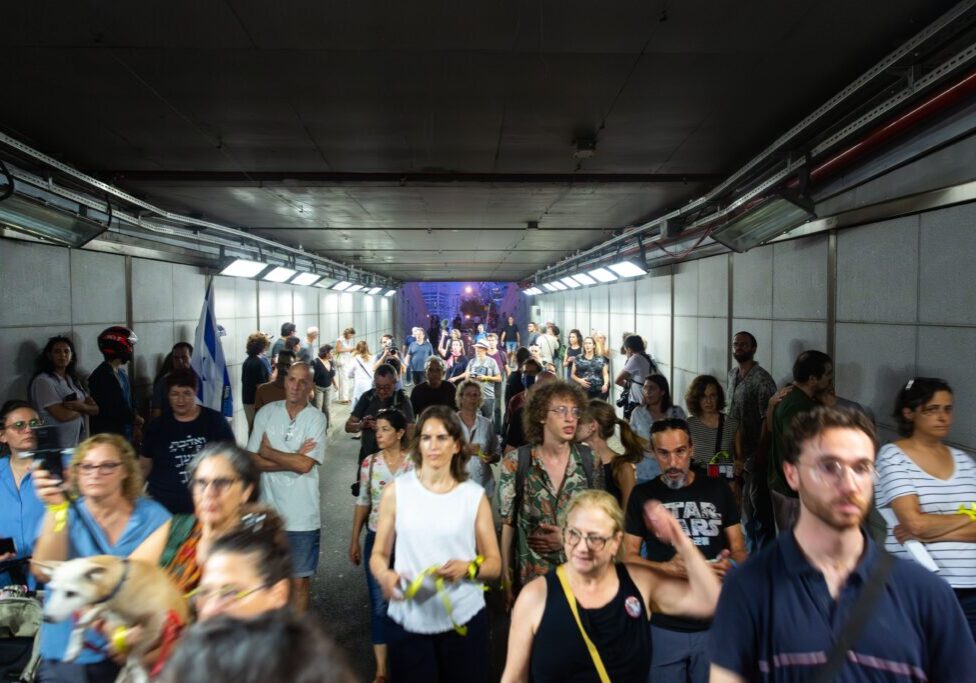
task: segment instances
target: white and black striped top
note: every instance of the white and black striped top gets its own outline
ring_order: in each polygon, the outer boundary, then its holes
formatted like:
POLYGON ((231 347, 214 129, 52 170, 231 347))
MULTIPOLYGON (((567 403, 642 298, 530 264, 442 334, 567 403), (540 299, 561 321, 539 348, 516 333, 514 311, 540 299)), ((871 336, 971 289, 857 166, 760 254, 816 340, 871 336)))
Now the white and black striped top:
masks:
MULTIPOLYGON (((917 495, 922 512, 928 514, 955 514, 961 504, 967 507, 976 501, 976 461, 967 453, 950 447, 950 451, 955 463, 955 471, 951 477, 943 480, 932 476, 924 471, 895 444, 887 444, 879 451, 876 464, 879 474, 878 482, 875 487, 876 505, 880 508, 889 506, 893 500, 908 495, 917 495)), ((926 548, 940 569, 940 575, 954 588, 976 588, 976 543, 964 542, 934 542, 926 544, 926 548)), ((911 558, 903 546, 897 542, 889 528, 886 539, 886 549, 897 556, 911 558)))
POLYGON ((733 454, 736 431, 738 427, 738 422, 734 417, 725 416, 721 442, 716 450, 716 444, 718 436, 718 428, 707 427, 698 416, 692 415, 687 420, 693 444, 693 463, 700 467, 705 467, 711 460, 717 452, 722 451, 733 454))

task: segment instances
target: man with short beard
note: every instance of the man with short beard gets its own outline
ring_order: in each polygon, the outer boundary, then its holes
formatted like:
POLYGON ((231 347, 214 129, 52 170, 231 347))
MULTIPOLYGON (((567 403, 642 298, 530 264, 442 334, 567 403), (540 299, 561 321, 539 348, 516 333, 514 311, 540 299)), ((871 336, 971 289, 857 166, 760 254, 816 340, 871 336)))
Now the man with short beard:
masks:
MULTIPOLYGON (((687 575, 684 564, 671 545, 661 542, 644 522, 644 508, 651 501, 660 501, 675 516, 685 533, 708 560, 720 579, 734 566, 745 561, 747 554, 737 506, 731 490, 724 479, 712 478, 691 467, 693 447, 689 428, 685 420, 670 418, 655 422, 651 429, 652 450, 660 466, 661 476, 634 487, 627 506, 625 530, 626 562, 652 567, 667 576, 685 579, 687 575), (642 542, 646 545, 646 560, 641 554, 642 542)), ((708 681, 709 665, 707 650, 710 621, 674 617, 655 612, 651 617, 652 660, 648 680, 704 683, 708 681)))
POLYGON ((742 488, 742 515, 745 534, 751 551, 755 552, 772 541, 775 536, 768 486, 766 465, 758 463, 756 456, 759 449, 763 430, 763 422, 769 400, 776 392, 776 384, 772 377, 755 359, 758 345, 754 335, 747 331, 739 331, 732 339, 732 355, 736 363, 729 371, 726 392, 729 398, 728 415, 739 423, 740 450, 744 464, 742 488))
POLYGON ((976 647, 958 602, 948 584, 915 562, 894 558, 882 552, 861 527, 872 499, 877 443, 872 423, 861 413, 818 407, 795 416, 785 441, 783 471, 786 482, 799 496, 799 516, 795 525, 725 581, 713 623, 710 647, 711 683, 801 681, 885 682, 966 680, 976 668, 976 647), (856 615, 864 615, 859 628, 852 628, 850 620, 856 615), (875 594, 871 604, 861 602, 867 590, 875 594))

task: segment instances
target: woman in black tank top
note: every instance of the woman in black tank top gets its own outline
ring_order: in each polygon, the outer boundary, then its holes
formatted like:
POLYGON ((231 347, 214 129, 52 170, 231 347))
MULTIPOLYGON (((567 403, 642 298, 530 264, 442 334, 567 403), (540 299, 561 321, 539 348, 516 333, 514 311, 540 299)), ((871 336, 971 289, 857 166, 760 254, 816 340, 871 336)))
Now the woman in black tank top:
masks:
POLYGON ((587 682, 645 683, 651 660, 649 623, 651 602, 664 613, 707 618, 714 613, 721 585, 711 568, 667 510, 659 504, 648 504, 647 517, 661 541, 672 543, 684 561, 690 578, 686 580, 665 578, 642 565, 615 563, 623 542, 623 513, 614 498, 604 491, 586 490, 575 495, 567 510, 563 536, 568 562, 544 577, 530 582, 522 591, 513 609, 507 659, 501 683, 587 682), (593 644, 596 653, 591 653, 587 639, 593 644), (572 603, 568 600, 567 589, 571 592, 572 603))

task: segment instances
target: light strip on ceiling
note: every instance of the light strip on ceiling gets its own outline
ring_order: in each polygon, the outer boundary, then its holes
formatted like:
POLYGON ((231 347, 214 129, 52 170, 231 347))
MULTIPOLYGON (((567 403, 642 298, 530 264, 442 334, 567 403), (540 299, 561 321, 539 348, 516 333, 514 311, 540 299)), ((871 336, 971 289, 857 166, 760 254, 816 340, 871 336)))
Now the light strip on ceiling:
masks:
POLYGON ((323 276, 311 273, 300 273, 289 283, 291 284, 303 286, 308 286, 318 281, 323 276))
POLYGON ((345 290, 348 293, 355 292, 364 289, 364 285, 355 284, 350 286, 345 290))
POLYGON ((219 275, 248 278, 253 278, 267 268, 267 264, 262 263, 245 259, 235 259, 220 271, 219 275))
POLYGON ((341 281, 332 286, 333 291, 334 290, 340 291, 344 291, 353 285, 352 283, 347 281, 341 281))
POLYGON ((568 289, 568 287, 564 284, 563 283, 558 281, 554 281, 552 284, 556 289, 560 291, 564 291, 568 289))
POLYGON ((593 270, 592 270, 587 273, 601 283, 613 282, 619 278, 605 268, 598 268, 593 270))
POLYGON ((288 268, 279 266, 272 269, 271 271, 264 275, 262 279, 271 282, 282 283, 290 279, 296 272, 295 270, 288 268))
POLYGON ((374 287, 370 289, 366 292, 366 293, 370 295, 374 295, 381 291, 382 287, 374 287))
POLYGON ((581 286, 579 282, 569 276, 565 277, 561 278, 561 282, 570 288, 577 288, 581 286))
POLYGON ((396 291, 395 289, 389 289, 384 295, 385 297, 389 297, 395 295, 396 291))
POLYGON ((642 267, 630 260, 626 260, 609 265, 609 268, 615 273, 621 277, 635 277, 647 274, 646 273, 646 269, 642 267))
POLYGON ((544 282, 543 287, 550 292, 553 292, 558 291, 556 287, 553 284, 549 283, 545 283, 544 282))
POLYGON ((579 273, 572 275, 573 279, 582 285, 586 285, 587 286, 596 284, 596 280, 584 273, 579 273))

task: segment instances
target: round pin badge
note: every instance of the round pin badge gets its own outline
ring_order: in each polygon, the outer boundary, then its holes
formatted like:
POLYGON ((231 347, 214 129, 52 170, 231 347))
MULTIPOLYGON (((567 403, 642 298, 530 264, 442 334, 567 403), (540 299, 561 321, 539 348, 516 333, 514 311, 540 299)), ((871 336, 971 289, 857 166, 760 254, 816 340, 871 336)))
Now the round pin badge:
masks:
POLYGON ((625 610, 630 617, 635 619, 640 617, 642 613, 642 607, 640 601, 635 596, 628 596, 624 602, 625 610))

